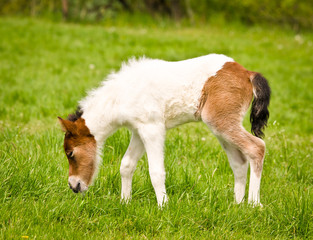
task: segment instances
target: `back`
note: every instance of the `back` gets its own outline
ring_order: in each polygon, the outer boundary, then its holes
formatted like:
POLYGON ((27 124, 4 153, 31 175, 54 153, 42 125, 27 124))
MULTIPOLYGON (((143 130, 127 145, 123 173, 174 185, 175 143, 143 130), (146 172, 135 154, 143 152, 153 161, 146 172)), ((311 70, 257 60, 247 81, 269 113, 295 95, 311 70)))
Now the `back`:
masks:
POLYGON ((132 106, 137 105, 137 107, 144 108, 149 116, 144 116, 144 118, 163 118, 167 128, 171 128, 183 123, 196 120, 194 114, 197 109, 203 86, 210 76, 215 75, 217 71, 221 69, 225 62, 230 62, 234 60, 223 55, 211 54, 209 55, 187 60, 175 62, 169 62, 161 60, 143 59, 136 61, 132 60, 126 65, 124 65, 119 73, 117 73, 118 77, 124 84, 125 93, 129 100, 135 100, 127 102, 132 106))
POLYGON ((93 94, 97 100, 94 104, 105 106, 109 101, 117 107, 119 113, 123 113, 122 119, 125 119, 131 126, 133 122, 140 121, 140 122, 157 121, 165 122, 166 128, 171 128, 183 123, 196 120, 194 114, 197 110, 203 86, 210 76, 215 75, 217 71, 221 69, 225 62, 232 62, 232 59, 224 55, 211 54, 209 55, 182 61, 171 62, 155 59, 149 59, 143 58, 138 60, 132 59, 123 65, 119 71, 108 76, 107 81, 103 81, 103 86, 95 90, 93 94))

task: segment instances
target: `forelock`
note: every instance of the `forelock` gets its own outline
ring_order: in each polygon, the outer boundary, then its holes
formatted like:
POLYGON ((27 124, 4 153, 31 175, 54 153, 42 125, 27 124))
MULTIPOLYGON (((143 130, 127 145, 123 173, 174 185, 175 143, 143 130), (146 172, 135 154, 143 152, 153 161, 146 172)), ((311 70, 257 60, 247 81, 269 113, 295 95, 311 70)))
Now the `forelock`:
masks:
POLYGON ((75 113, 71 114, 70 113, 67 119, 68 120, 74 122, 79 119, 82 115, 83 113, 82 109, 78 106, 75 113))

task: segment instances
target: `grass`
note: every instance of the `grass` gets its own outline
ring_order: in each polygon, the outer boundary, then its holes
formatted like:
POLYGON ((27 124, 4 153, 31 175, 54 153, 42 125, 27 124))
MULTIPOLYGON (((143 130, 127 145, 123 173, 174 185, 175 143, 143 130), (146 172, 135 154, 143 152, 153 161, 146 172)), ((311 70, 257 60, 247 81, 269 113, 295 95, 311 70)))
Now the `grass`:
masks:
MULTIPOLYGON (((272 28, 254 27, 249 28, 238 25, 209 25, 185 28, 174 26, 157 27, 141 25, 96 26, 68 24, 28 19, 0 18, 0 184, 0 239, 7 239, 118 239, 300 239, 313 237, 313 80, 313 34, 296 35, 291 31, 272 28), (169 195, 169 203, 163 210, 158 209, 155 196, 149 177, 146 157, 140 160, 134 176, 132 201, 129 205, 120 204, 120 184, 119 165, 131 135, 124 128, 109 138, 104 149, 103 164, 96 182, 84 196, 73 194, 67 186, 68 165, 62 147, 63 135, 57 124, 57 116, 65 117, 75 109, 78 100, 85 96, 87 90, 98 86, 99 82, 113 69, 118 69, 122 61, 134 55, 173 60, 180 60, 206 54, 212 52, 223 53, 231 56, 250 70, 262 72, 270 82, 273 94, 270 109, 271 115, 266 134, 267 151, 261 186, 261 198, 264 208, 253 208, 246 203, 235 205, 233 195, 233 176, 225 155, 217 141, 202 123, 190 124, 168 131, 166 143, 166 165, 167 177, 166 184, 169 195)), ((251 127, 245 118, 245 127, 251 127)))

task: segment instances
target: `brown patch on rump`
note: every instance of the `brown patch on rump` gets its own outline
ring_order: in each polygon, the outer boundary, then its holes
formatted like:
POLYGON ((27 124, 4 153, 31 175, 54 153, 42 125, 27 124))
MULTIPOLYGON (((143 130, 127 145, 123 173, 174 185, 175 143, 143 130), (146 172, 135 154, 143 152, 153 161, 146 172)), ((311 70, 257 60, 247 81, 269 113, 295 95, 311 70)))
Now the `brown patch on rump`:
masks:
POLYGON ((216 75, 209 78, 206 82, 202 90, 202 94, 199 103, 198 111, 196 112, 196 116, 201 117, 203 121, 209 125, 215 134, 236 147, 244 155, 250 159, 251 164, 255 164, 258 173, 261 173, 262 169, 265 147, 264 142, 260 139, 247 132, 242 126, 242 122, 244 115, 248 109, 253 97, 253 87, 250 78, 255 73, 247 70, 239 64, 235 62, 228 62, 224 64, 223 68, 218 71, 216 75))
POLYGON ((74 121, 66 120, 59 117, 59 121, 65 134, 64 143, 64 149, 69 162, 69 176, 79 176, 87 185, 90 184, 93 174, 95 170, 96 146, 96 142, 94 137, 86 125, 84 118, 79 118, 74 121))
POLYGON ((239 113, 243 111, 245 107, 248 108, 253 96, 252 85, 250 79, 251 72, 248 71, 243 67, 239 64, 235 62, 226 62, 223 67, 223 68, 218 71, 215 76, 210 77, 206 82, 203 88, 200 100, 198 110, 195 114, 202 115, 202 111, 204 106, 206 102, 212 102, 211 110, 214 115, 222 115, 235 112, 239 113))

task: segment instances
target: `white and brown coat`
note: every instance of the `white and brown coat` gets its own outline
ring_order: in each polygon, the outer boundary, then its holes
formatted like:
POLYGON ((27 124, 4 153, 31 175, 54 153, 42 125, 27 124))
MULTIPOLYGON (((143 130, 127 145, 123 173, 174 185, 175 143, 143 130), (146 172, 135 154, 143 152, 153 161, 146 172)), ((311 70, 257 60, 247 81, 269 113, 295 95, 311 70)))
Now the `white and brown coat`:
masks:
POLYGON ((270 96, 270 89, 266 80, 261 74, 247 70, 232 59, 223 55, 212 54, 202 57, 176 62, 171 62, 143 58, 139 60, 134 59, 123 65, 120 71, 109 75, 99 88, 92 91, 79 104, 79 110, 75 115, 70 115, 68 120, 59 119, 63 128, 66 133, 64 145, 70 164, 69 185, 76 192, 81 192, 86 190, 96 175, 101 158, 99 153, 107 137, 123 126, 128 127, 133 133, 129 146, 122 160, 120 171, 122 179, 122 188, 121 195, 123 200, 128 201, 131 197, 131 188, 132 178, 137 162, 146 150, 148 158, 151 180, 160 206, 167 201, 165 185, 164 150, 165 130, 184 123, 194 121, 203 121, 217 137, 228 156, 230 164, 235 176, 235 198, 238 203, 244 199, 248 162, 251 168, 249 194, 248 201, 254 204, 260 204, 259 190, 265 150, 265 144, 261 137, 269 115, 268 108, 270 96), (252 108, 250 117, 254 136, 245 130, 242 125, 243 118, 253 99, 252 108))

